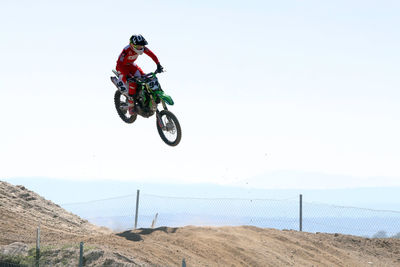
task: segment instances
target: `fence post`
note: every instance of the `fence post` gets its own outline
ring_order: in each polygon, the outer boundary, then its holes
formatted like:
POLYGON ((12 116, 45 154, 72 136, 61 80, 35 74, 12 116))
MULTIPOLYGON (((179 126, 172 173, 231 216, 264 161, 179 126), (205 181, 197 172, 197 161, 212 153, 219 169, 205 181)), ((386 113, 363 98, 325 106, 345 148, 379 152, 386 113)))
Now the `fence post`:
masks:
POLYGON ((79 263, 79 267, 83 267, 83 244, 85 243, 81 242, 80 243, 80 250, 79 263))
POLYGON ((158 216, 158 213, 156 213, 155 217, 152 222, 151 227, 152 228, 154 228, 156 224, 158 216))
POLYGON ((302 212, 303 214, 302 210, 303 212, 302 207, 302 194, 300 194, 300 199, 299 204, 300 202, 299 213, 299 231, 302 231, 302 212))
POLYGON ((40 222, 39 225, 37 229, 36 247, 36 253, 35 266, 38 267, 39 267, 40 253, 40 222))
POLYGON ((135 221, 134 229, 137 229, 138 211, 139 205, 139 198, 140 190, 137 190, 136 206, 135 221))

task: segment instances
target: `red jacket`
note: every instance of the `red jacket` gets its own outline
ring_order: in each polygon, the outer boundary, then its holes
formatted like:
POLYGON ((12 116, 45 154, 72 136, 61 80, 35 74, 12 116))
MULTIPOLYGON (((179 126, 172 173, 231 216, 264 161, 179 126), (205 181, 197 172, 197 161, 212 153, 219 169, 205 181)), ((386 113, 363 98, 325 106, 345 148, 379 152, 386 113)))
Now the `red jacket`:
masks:
MULTIPOLYGON (((125 47, 121 53, 117 61, 117 69, 121 68, 122 67, 132 65, 134 61, 135 62, 139 55, 134 51, 130 45, 129 45, 125 47)), ((146 47, 144 49, 144 53, 153 59, 153 61, 157 64, 159 64, 159 61, 157 57, 151 50, 146 47)))

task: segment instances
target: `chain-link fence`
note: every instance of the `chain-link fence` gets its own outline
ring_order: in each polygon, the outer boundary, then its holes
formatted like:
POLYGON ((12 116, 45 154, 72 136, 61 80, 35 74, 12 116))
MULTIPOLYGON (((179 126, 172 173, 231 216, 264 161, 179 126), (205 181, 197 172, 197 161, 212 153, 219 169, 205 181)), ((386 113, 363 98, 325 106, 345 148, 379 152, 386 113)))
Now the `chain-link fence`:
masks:
MULTIPOLYGON (((119 232, 137 228, 150 228, 163 226, 178 227, 189 225, 200 226, 234 226, 249 225, 266 228, 302 230, 308 232, 320 232, 348 234, 369 237, 391 237, 400 238, 400 211, 390 210, 378 210, 354 207, 342 206, 302 201, 301 195, 283 199, 207 198, 162 196, 149 194, 141 194, 137 194, 78 203, 67 203, 60 205, 65 209, 99 226, 105 226, 119 232)), ((69 225, 52 224, 50 219, 42 217, 44 224, 33 231, 31 226, 24 229, 15 227, 15 233, 8 233, 9 237, 14 243, 10 244, 7 250, 16 252, 24 250, 23 256, 12 256, 16 253, 0 253, 0 266, 14 266, 53 266, 59 264, 65 266, 92 265, 105 253, 103 247, 98 245, 102 242, 86 238, 84 247, 79 230, 86 224, 81 224, 82 220, 71 215, 69 225), (68 229, 73 226, 77 226, 73 234, 69 235, 68 229)), ((58 214, 47 211, 52 217, 57 218, 58 214)), ((104 261, 113 260, 115 264, 118 259, 111 258, 104 261)))
POLYGON ((22 264, 18 264, 10 262, 6 260, 0 260, 0 267, 28 267, 28 265, 22 264))
POLYGON ((135 228, 135 220, 137 228, 146 228, 162 226, 177 227, 188 225, 201 226, 227 226, 250 225, 265 228, 290 229, 311 232, 339 233, 370 237, 393 237, 398 237, 400 230, 400 211, 377 210, 353 207, 339 206, 318 203, 304 202, 300 205, 300 196, 295 196, 285 199, 257 199, 221 198, 171 197, 147 194, 140 194, 140 199, 137 194, 81 203, 65 203, 62 207, 86 219, 95 224, 108 227, 116 231, 121 231, 135 228), (136 214, 136 204, 138 204, 138 209, 136 214))

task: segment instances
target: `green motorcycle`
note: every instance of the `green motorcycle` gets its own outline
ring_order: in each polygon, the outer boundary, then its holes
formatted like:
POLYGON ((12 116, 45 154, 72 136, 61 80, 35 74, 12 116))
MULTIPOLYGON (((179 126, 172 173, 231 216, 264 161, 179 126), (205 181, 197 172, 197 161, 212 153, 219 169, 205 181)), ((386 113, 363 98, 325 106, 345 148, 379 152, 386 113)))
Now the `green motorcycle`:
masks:
POLYGON ((128 86, 130 82, 137 82, 137 94, 136 98, 138 105, 134 105, 134 112, 132 115, 128 110, 128 98, 118 90, 117 84, 119 75, 117 71, 113 70, 113 73, 117 76, 112 76, 111 80, 117 88, 114 97, 114 101, 117 112, 120 118, 127 123, 133 123, 139 115, 145 118, 148 118, 156 114, 156 123, 158 132, 162 140, 167 144, 171 146, 175 146, 178 145, 181 139, 181 128, 178 120, 174 114, 168 110, 167 105, 173 105, 174 102, 170 96, 165 94, 160 85, 156 76, 158 73, 157 71, 138 77, 127 78, 128 86), (159 111, 158 106, 161 102, 163 110, 159 111))

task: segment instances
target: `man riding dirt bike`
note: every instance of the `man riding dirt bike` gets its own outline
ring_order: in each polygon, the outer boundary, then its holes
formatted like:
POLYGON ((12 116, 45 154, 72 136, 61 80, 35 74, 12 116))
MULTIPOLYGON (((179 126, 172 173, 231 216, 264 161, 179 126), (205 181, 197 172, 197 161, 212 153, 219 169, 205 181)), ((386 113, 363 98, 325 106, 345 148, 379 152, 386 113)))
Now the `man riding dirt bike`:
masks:
POLYGON ((148 43, 143 36, 139 34, 140 35, 132 35, 130 39, 130 44, 124 48, 118 58, 117 63, 116 70, 120 73, 119 80, 117 84, 122 94, 128 96, 128 110, 131 115, 134 113, 133 108, 135 104, 137 105, 136 97, 137 89, 137 82, 131 82, 128 87, 127 80, 128 77, 139 77, 145 74, 143 71, 135 62, 139 55, 145 54, 152 58, 157 65, 157 72, 162 72, 163 68, 160 63, 156 55, 149 49, 145 47, 148 43))
POLYGON ((181 130, 179 122, 173 113, 168 110, 166 104, 173 105, 174 103, 171 97, 165 94, 161 87, 156 76, 159 73, 163 72, 163 68, 155 54, 144 45, 148 44, 142 35, 133 35, 130 39, 130 44, 123 49, 117 61, 116 71, 113 71, 116 76, 110 78, 111 80, 118 89, 115 93, 114 97, 114 101, 118 114, 123 121, 127 123, 133 123, 136 119, 137 115, 147 118, 155 114, 157 118, 157 129, 163 141, 170 146, 175 146, 180 142, 181 136, 181 130), (145 74, 141 68, 134 63, 140 54, 141 55, 144 53, 150 57, 157 65, 157 70, 152 73, 145 74), (157 107, 161 103, 164 109, 159 111, 157 107))

